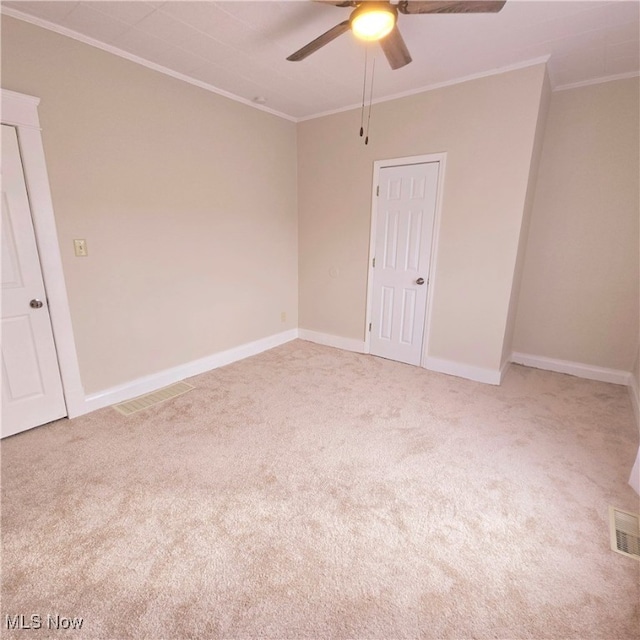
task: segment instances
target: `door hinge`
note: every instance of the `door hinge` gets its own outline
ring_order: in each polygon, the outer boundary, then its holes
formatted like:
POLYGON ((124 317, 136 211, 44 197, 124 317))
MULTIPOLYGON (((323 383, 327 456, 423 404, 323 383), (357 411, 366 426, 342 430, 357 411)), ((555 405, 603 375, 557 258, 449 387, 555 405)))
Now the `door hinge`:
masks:
POLYGON ((372 323, 369 323, 369 332, 371 332, 372 328, 372 323))
POLYGON ((376 261, 375 256, 372 260, 372 267, 375 268, 375 263, 376 261))
POLYGON ((377 185, 376 190, 376 196, 379 196, 379 185, 377 185))

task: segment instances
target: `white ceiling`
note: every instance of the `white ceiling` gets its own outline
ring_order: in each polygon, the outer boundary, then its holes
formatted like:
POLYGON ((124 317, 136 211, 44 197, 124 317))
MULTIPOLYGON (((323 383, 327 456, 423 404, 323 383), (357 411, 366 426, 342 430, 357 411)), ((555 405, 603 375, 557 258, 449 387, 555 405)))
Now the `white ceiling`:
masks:
MULTIPOLYGON (((111 1, 93 0, 71 1, 17 1, 2 2, 3 12, 68 35, 183 78, 214 91, 242 100, 296 121, 357 105, 362 99, 365 45, 347 32, 302 62, 287 62, 285 57, 350 15, 350 10, 319 2, 295 1, 111 1), (265 99, 264 106, 255 103, 255 98, 265 99)), ((549 73, 553 88, 585 84, 608 78, 640 75, 640 2, 636 0, 615 1, 571 0, 509 0, 498 14, 400 15, 398 24, 414 61, 402 69, 391 71, 377 44, 371 46, 376 55, 374 101, 451 83, 506 68, 516 67, 548 57, 549 73)))

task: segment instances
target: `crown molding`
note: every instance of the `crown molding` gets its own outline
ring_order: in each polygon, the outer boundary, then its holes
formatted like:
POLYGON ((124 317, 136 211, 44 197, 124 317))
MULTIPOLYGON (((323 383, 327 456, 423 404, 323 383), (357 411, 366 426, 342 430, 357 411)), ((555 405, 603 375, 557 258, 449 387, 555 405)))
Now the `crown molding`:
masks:
POLYGON ((115 47, 43 19, 32 16, 15 9, 3 6, 0 10, 2 14, 57 33, 151 69, 234 101, 292 122, 297 122, 296 118, 234 94, 209 84, 163 66, 115 47))
MULTIPOLYGON (((429 85, 379 98, 372 101, 372 104, 378 104, 403 98, 451 86, 474 80, 497 75, 542 64, 546 64, 550 59, 550 55, 544 56, 511 65, 469 75, 443 82, 429 85)), ((309 120, 361 108, 361 104, 353 104, 351 105, 311 115, 298 118, 298 122, 309 120)))
POLYGON ((600 84, 618 80, 629 79, 637 77, 640 77, 640 71, 634 71, 625 73, 611 75, 569 84, 559 85, 554 88, 554 91, 562 91, 600 84))

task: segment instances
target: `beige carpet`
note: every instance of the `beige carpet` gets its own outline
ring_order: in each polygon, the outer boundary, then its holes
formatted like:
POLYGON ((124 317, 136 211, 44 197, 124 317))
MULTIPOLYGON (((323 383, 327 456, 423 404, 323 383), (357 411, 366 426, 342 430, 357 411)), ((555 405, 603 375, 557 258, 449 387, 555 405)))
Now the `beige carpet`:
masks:
POLYGON ((640 563, 609 550, 608 504, 638 512, 638 497, 626 483, 639 441, 626 388, 513 365, 501 387, 487 386, 380 359, 298 341, 190 380, 198 389, 126 419, 111 408, 23 433, 2 442, 2 637, 133 638, 467 639, 639 639, 640 563), (41 629, 7 631, 7 617, 20 616, 41 615, 41 629), (81 631, 52 631, 48 615, 83 619, 81 631))

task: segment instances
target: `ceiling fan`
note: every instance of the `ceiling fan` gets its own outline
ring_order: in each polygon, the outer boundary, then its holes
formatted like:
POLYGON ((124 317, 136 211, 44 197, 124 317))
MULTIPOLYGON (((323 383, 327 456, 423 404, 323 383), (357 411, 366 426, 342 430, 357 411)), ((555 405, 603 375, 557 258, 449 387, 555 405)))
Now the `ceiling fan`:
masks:
POLYGON ((407 15, 445 13, 494 13, 501 10, 507 0, 434 0, 364 1, 347 0, 336 2, 328 0, 329 3, 342 8, 350 7, 354 8, 348 20, 341 22, 288 57, 288 61, 300 61, 351 29, 358 38, 371 41, 379 41, 382 49, 392 69, 398 69, 413 61, 397 26, 398 13, 407 15))

